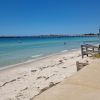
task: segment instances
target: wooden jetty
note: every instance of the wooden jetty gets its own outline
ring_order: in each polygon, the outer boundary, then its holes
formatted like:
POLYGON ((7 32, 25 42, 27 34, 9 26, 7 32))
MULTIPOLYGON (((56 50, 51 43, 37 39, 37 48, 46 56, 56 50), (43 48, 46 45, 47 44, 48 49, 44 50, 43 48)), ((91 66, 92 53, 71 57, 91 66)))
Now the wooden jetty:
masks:
POLYGON ((84 55, 88 55, 86 56, 90 55, 88 54, 92 55, 100 53, 100 45, 98 46, 91 45, 87 44, 83 45, 81 45, 81 51, 82 57, 83 59, 84 55))

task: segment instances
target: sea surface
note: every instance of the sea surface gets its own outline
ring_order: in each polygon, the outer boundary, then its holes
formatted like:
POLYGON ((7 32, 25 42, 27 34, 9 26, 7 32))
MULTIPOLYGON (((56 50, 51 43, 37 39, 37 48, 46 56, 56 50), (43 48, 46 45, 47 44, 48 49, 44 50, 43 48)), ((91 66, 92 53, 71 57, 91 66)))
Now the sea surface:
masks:
POLYGON ((98 38, 96 37, 62 37, 58 38, 52 37, 52 38, 50 37, 46 38, 48 37, 43 38, 42 36, 42 38, 32 37, 16 37, 12 38, 0 38, 0 66, 1 68, 6 66, 19 63, 27 61, 31 59, 35 59, 57 53, 64 52, 80 48, 80 45, 85 43, 89 43, 87 42, 89 41, 91 41, 90 43, 95 44, 99 43, 98 38), (88 41, 86 42, 84 41, 88 41))

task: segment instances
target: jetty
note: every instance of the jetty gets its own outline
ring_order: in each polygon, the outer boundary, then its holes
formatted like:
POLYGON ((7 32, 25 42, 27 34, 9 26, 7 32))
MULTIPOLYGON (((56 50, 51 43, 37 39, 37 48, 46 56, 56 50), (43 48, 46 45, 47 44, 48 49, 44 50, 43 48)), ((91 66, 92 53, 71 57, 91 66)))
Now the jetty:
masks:
POLYGON ((82 59, 85 55, 89 56, 87 55, 92 55, 93 56, 95 54, 100 54, 100 45, 98 46, 87 44, 83 44, 85 45, 81 45, 81 49, 82 59))

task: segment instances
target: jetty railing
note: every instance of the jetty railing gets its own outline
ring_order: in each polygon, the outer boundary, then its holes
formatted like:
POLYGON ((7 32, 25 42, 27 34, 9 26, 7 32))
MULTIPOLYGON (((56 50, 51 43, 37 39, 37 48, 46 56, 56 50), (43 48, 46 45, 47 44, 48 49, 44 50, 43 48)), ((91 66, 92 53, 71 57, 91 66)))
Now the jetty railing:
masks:
POLYGON ((100 45, 98 46, 91 45, 87 44, 83 45, 81 45, 81 51, 82 57, 83 59, 84 55, 88 55, 87 56, 90 54, 91 55, 97 54, 100 54, 100 45))

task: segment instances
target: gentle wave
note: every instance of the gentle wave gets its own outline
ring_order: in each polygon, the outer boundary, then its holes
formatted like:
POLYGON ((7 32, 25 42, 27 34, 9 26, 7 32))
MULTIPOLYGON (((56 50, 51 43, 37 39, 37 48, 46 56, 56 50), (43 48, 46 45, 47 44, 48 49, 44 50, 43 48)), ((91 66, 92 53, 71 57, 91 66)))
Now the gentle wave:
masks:
POLYGON ((60 52, 64 52, 63 53, 68 51, 69 50, 64 50, 60 52))
POLYGON ((30 57, 35 58, 42 56, 42 54, 38 55, 34 55, 30 57))
POLYGON ((73 51, 75 51, 79 48, 75 49, 70 49, 73 51))

